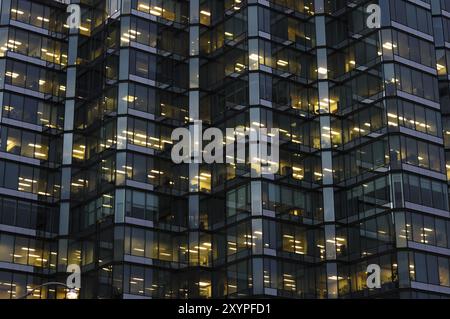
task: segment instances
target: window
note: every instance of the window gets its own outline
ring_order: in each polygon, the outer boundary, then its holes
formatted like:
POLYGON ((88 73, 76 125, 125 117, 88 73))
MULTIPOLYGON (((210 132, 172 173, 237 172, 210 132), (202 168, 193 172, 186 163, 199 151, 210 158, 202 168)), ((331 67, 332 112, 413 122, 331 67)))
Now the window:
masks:
POLYGON ((391 126, 398 126, 398 125, 435 136, 442 136, 441 124, 441 116, 439 112, 435 110, 429 109, 417 104, 413 104, 409 102, 400 100, 388 100, 388 124, 391 126))
POLYGON ((19 188, 18 187, 19 166, 16 164, 11 163, 7 163, 5 166, 5 175, 4 184, 6 188, 15 189, 19 188))
POLYGON ((12 199, 8 199, 6 197, 3 201, 2 210, 1 209, 2 216, 1 223, 8 225, 15 225, 16 223, 16 215, 15 217, 16 211, 16 201, 12 199))
POLYGON ((400 23, 425 33, 432 34, 432 26, 431 15, 429 11, 425 9, 411 3, 403 0, 390 2, 391 16, 393 20, 400 23))
POLYGON ((0 234, 0 261, 5 262, 12 262, 14 251, 14 238, 15 237, 4 234, 0 234))
POLYGON ((139 51, 131 50, 130 53, 130 62, 131 64, 130 69, 130 73, 141 77, 146 78, 153 80, 156 80, 155 66, 156 62, 156 58, 154 55, 139 51))
POLYGON ((21 130, 5 127, 7 126, 0 126, 1 137, 0 150, 6 152, 27 157, 34 158, 41 160, 47 160, 49 153, 49 139, 46 137, 44 137, 39 134, 21 130))
POLYGON ((432 255, 427 255, 427 267, 428 283, 439 285, 439 277, 438 270, 437 257, 432 255))
POLYGON ((7 60, 6 71, 6 83, 9 84, 36 91, 47 94, 51 94, 55 96, 65 96, 65 76, 61 73, 38 67, 20 62, 9 60, 7 60))
POLYGON ((31 225, 31 221, 30 217, 32 213, 31 207, 31 203, 22 201, 18 201, 17 212, 17 216, 16 225, 20 227, 29 228, 30 228, 31 225))
POLYGON ((439 97, 437 79, 433 76, 410 68, 405 66, 395 65, 396 74, 399 78, 397 82, 397 87, 404 92, 424 98, 434 101, 438 101, 439 97))
POLYGON ((144 257, 145 253, 145 231, 142 229, 137 229, 133 228, 132 230, 131 243, 131 253, 132 255, 144 257))
MULTIPOLYGON (((163 212, 168 210, 173 214, 178 215, 178 214, 182 215, 182 211, 178 206, 177 208, 177 203, 174 199, 168 200, 166 205, 164 205, 165 199, 164 197, 160 199, 160 197, 154 194, 128 190, 126 194, 126 214, 131 217, 136 218, 147 220, 158 221, 158 211, 160 216, 164 215, 163 212), (164 204, 159 204, 161 200, 164 204)), ((170 219, 168 222, 176 224, 180 220, 174 219, 170 219)), ((163 223, 163 219, 158 222, 163 223)))
POLYGON ((134 217, 139 218, 145 218, 145 195, 144 193, 135 191, 134 193, 133 191, 133 196, 132 213, 134 217))
POLYGON ((63 32, 63 25, 66 21, 66 15, 61 14, 61 9, 56 9, 41 5, 41 4, 25 0, 11 0, 11 19, 19 21, 23 23, 29 24, 39 28, 43 28, 50 31, 57 32, 63 32))
POLYGON ((129 292, 130 294, 139 295, 143 295, 144 293, 144 272, 142 267, 135 267, 131 266, 130 268, 129 281, 129 292))
POLYGON ((414 255, 415 257, 414 262, 415 280, 419 282, 423 282, 426 283, 427 281, 427 268, 426 255, 419 253, 415 253, 414 255))
POLYGON ((446 286, 449 287, 450 285, 450 273, 449 260, 446 258, 440 257, 438 258, 439 272, 439 281, 440 285, 446 286))
POLYGON ((410 175, 404 175, 405 200, 421 205, 427 205, 438 209, 447 210, 448 208, 447 189, 445 185, 439 181, 430 180, 428 178, 410 175), (431 203, 430 200, 430 181, 431 181, 431 203))
POLYGON ((446 241, 447 235, 446 224, 445 220, 439 219, 435 219, 436 231, 436 242, 437 246, 443 247, 447 247, 447 239, 446 241))

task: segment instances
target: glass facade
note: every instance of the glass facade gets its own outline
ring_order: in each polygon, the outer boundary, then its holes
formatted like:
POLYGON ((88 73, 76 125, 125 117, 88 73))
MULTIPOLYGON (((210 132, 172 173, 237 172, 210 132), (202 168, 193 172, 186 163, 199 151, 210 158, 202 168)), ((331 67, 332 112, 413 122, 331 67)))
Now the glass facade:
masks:
POLYGON ((450 298, 450 212, 449 203, 450 157, 450 0, 345 1, 303 0, 85 0, 76 1, 0 0, 0 298, 18 298, 33 290, 29 298, 65 298, 64 289, 51 286, 32 290, 45 282, 67 280, 66 265, 77 264, 82 268, 80 298, 236 298, 249 297, 320 298, 450 298), (276 128, 280 131, 279 169, 276 174, 262 175, 262 163, 210 164, 175 164, 171 157, 173 129, 181 127, 192 128, 195 121, 202 121, 204 128, 237 129, 276 128), (381 289, 367 288, 367 267, 373 263, 381 267, 381 289), (80 28, 70 29, 66 23, 68 3, 81 6, 80 28), (369 28, 367 8, 371 3, 381 6, 381 28, 369 28))

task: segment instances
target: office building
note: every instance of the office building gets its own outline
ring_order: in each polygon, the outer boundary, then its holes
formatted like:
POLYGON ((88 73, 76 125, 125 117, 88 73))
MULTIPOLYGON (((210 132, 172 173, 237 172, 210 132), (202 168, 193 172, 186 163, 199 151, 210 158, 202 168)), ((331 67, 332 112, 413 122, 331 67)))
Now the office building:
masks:
POLYGON ((50 281, 65 282, 67 264, 81 265, 81 298, 370 298, 450 298, 450 216, 448 188, 450 173, 450 75, 450 0, 343 1, 309 0, 88 0, 65 2, 46 0, 1 0, 0 25, 0 298, 18 298, 31 291, 29 298, 65 298, 64 287, 40 286, 50 281), (280 134, 279 171, 273 175, 261 174, 263 163, 205 164, 175 164, 171 157, 173 129, 190 126, 200 120, 205 128, 277 128, 280 134), (381 266, 381 288, 367 288, 367 268, 373 264, 381 266), (66 19, 68 4, 80 5, 80 24, 75 30, 66 19), (381 7, 380 28, 371 26, 369 5, 381 7))

